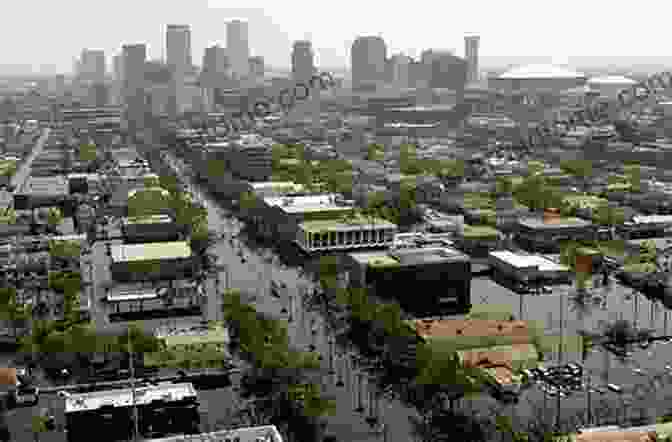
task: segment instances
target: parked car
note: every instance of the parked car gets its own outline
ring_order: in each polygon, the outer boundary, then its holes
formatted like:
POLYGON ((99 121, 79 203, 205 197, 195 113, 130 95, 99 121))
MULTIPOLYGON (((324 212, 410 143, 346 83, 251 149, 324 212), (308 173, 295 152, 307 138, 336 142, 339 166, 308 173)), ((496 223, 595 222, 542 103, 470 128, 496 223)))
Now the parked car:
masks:
POLYGON ((40 392, 39 387, 32 385, 19 385, 14 391, 14 398, 16 405, 21 407, 26 406, 34 406, 38 404, 40 392))

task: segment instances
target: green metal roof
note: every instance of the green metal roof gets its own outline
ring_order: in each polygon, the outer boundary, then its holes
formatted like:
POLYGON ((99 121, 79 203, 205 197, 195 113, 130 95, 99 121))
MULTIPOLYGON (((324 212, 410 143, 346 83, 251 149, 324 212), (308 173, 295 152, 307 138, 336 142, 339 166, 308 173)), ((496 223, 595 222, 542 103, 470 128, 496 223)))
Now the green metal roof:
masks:
POLYGON ((338 231, 359 230, 369 228, 382 228, 397 229, 396 225, 381 218, 375 218, 371 219, 367 218, 354 218, 347 221, 339 219, 325 220, 318 220, 304 221, 300 225, 304 231, 314 233, 333 231, 338 231))

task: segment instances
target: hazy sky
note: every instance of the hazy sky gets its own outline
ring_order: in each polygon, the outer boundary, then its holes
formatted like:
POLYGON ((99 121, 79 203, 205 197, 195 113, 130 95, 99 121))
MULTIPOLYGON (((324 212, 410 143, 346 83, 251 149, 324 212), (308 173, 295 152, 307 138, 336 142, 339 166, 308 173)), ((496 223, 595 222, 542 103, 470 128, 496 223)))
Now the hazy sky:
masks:
POLYGON ((669 4, 657 0, 645 2, 641 13, 634 12, 634 3, 568 0, 547 3, 519 0, 487 1, 424 1, 339 0, 334 2, 247 0, 240 2, 221 0, 160 1, 156 0, 114 0, 101 2, 86 0, 35 1, 10 2, 11 20, 6 16, 0 31, 3 47, 1 65, 33 65, 36 72, 43 65, 54 65, 59 72, 70 72, 76 55, 85 47, 103 49, 110 55, 119 51, 121 44, 147 42, 150 58, 163 57, 165 24, 191 24, 193 59, 200 65, 204 47, 214 43, 225 45, 225 22, 232 18, 249 19, 251 54, 264 56, 268 65, 288 67, 291 41, 311 37, 321 65, 330 67, 347 65, 352 40, 359 35, 380 35, 386 40, 390 53, 403 52, 416 57, 424 48, 455 49, 456 55, 463 55, 463 36, 469 32, 481 35, 481 54, 486 56, 509 55, 529 55, 552 56, 561 61, 570 55, 669 55, 669 4))

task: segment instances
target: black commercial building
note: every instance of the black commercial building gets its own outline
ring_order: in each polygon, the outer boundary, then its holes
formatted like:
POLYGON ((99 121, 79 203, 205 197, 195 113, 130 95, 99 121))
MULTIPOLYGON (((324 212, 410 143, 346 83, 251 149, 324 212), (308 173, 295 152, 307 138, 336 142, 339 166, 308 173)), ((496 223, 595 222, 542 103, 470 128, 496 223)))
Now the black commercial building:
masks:
MULTIPOLYGON (((65 418, 68 442, 91 441, 93 431, 98 442, 133 440, 134 425, 132 401, 133 393, 130 388, 96 391, 71 395, 65 399, 65 418)), ((141 437, 146 438, 158 437, 176 434, 196 434, 199 430, 198 396, 195 389, 191 383, 174 384, 168 383, 151 386, 143 386, 136 388, 135 401, 138 411, 138 429, 141 437)))
POLYGON ((349 254, 346 260, 347 279, 351 287, 367 287, 371 293, 380 298, 397 301, 405 312, 417 317, 435 316, 468 313, 471 307, 471 263, 469 257, 454 249, 446 248, 414 248, 349 254))

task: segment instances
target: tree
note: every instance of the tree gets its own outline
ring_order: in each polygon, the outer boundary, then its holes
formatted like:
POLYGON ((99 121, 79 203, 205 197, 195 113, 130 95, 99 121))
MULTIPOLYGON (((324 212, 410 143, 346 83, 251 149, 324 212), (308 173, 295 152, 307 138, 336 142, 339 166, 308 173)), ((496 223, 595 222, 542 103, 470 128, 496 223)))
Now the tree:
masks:
POLYGON ((574 176, 579 180, 584 191, 587 191, 589 180, 592 175, 593 171, 591 162, 587 160, 566 160, 562 161, 560 166, 562 170, 569 174, 574 176))
POLYGON ((639 164, 629 164, 624 166, 624 170, 626 178, 626 182, 630 185, 630 190, 633 192, 641 192, 641 184, 642 180, 641 173, 641 168, 639 164))
POLYGON ((507 195, 512 193, 515 187, 513 181, 510 177, 501 177, 497 179, 496 186, 496 193, 501 194, 507 195))
POLYGON ((13 287, 2 287, 0 290, 0 319, 7 319, 11 324, 14 337, 19 337, 18 332, 19 327, 24 324, 27 319, 31 316, 31 311, 30 306, 22 304, 17 298, 17 290, 13 287))
POLYGON ((463 178, 465 175, 465 171, 466 167, 464 161, 460 159, 453 160, 439 160, 436 169, 433 170, 434 174, 440 178, 444 179, 449 178, 463 178))
POLYGON ((136 190, 128 199, 128 216, 130 217, 145 216, 158 214, 165 210, 169 207, 169 202, 170 200, 168 192, 161 188, 156 187, 154 188, 148 188, 141 190, 136 190))
POLYGON ((223 307, 225 318, 232 330, 232 336, 236 341, 238 352, 253 365, 245 374, 241 382, 241 397, 254 400, 255 415, 265 416, 263 420, 291 432, 299 440, 309 434, 314 434, 319 425, 320 417, 335 410, 333 401, 321 395, 319 387, 309 380, 309 372, 319 370, 320 364, 315 354, 302 352, 289 349, 286 327, 276 320, 260 316, 253 307, 242 302, 240 292, 230 291, 225 293, 223 307))
POLYGON ((600 225, 605 225, 610 227, 610 236, 613 241, 615 238, 616 225, 622 225, 626 220, 624 209, 610 206, 607 204, 600 204, 593 212, 593 221, 600 225))
POLYGON ((540 175, 533 175, 526 178, 518 185, 514 189, 514 198, 520 203, 526 206, 531 210, 543 210, 549 208, 558 208, 562 206, 563 195, 556 189, 548 185, 544 176, 540 175))
POLYGON ((367 151, 366 160, 373 161, 379 161, 384 153, 384 146, 380 144, 374 143, 368 144, 367 151))
POLYGON ((98 158, 97 147, 94 143, 90 142, 91 143, 84 143, 79 146, 79 160, 85 162, 94 161, 98 158))
POLYGON ((47 218, 47 222, 51 230, 55 231, 58 226, 62 223, 63 219, 63 215, 60 209, 55 207, 51 207, 48 211, 47 218))
POLYGON ((416 150, 416 146, 411 144, 402 144, 400 147, 399 165, 401 173, 407 175, 414 175, 418 174, 422 172, 417 156, 416 150))

